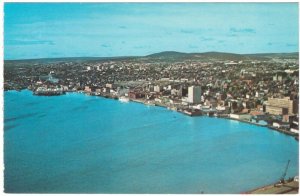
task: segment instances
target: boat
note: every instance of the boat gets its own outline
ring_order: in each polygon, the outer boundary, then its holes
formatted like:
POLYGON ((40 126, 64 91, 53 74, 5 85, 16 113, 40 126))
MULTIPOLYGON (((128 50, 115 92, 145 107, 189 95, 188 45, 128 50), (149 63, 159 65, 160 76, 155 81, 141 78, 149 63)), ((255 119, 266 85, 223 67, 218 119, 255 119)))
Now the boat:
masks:
POLYGON ((119 97, 119 101, 121 102, 125 102, 123 103, 129 102, 129 98, 124 96, 120 96, 122 97, 119 97))
POLYGON ((60 88, 52 88, 38 87, 33 93, 34 95, 41 96, 54 96, 63 95, 66 93, 60 88))
POLYGON ((145 104, 148 106, 155 106, 155 104, 149 101, 144 103, 145 104))

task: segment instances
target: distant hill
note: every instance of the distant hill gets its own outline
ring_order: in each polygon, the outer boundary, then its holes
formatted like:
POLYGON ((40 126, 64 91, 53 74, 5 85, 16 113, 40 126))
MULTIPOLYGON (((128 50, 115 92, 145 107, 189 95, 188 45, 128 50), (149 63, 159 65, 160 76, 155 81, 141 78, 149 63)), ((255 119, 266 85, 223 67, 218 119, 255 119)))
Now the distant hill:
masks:
POLYGON ((274 58, 278 58, 282 59, 283 58, 287 59, 292 58, 292 59, 299 58, 299 52, 293 52, 291 53, 267 53, 251 54, 247 54, 247 56, 258 57, 274 58))
POLYGON ((158 62, 162 61, 167 62, 172 62, 186 60, 210 61, 213 60, 231 60, 235 61, 244 60, 267 60, 272 58, 287 59, 299 59, 299 52, 287 53, 270 53, 248 54, 240 54, 220 52, 215 52, 193 53, 187 53, 172 51, 165 51, 161 52, 152 54, 144 56, 135 56, 113 57, 76 57, 54 58, 28 59, 22 60, 5 60, 5 65, 14 64, 25 64, 46 63, 73 62, 93 62, 97 61, 118 60, 127 60, 146 61, 153 62, 157 61, 158 62))
POLYGON ((30 59, 11 60, 5 60, 3 61, 7 64, 15 64, 13 63, 20 64, 30 64, 47 63, 51 63, 70 62, 89 62, 100 61, 115 60, 119 60, 137 58, 135 57, 63 57, 59 58, 48 58, 30 59))
POLYGON ((166 51, 162 52, 151 54, 144 57, 152 57, 156 58, 167 57, 179 57, 188 56, 189 54, 190 53, 185 53, 173 51, 166 51))
POLYGON ((195 55, 202 55, 206 57, 221 59, 233 59, 231 60, 238 59, 243 59, 247 58, 246 56, 239 54, 230 53, 216 52, 204 52, 206 53, 201 53, 199 54, 195 53, 195 55))
POLYGON ((238 54, 230 53, 218 52, 214 52, 194 53, 186 53, 171 51, 165 51, 167 52, 163 52, 152 54, 145 57, 158 59, 163 60, 161 59, 175 60, 181 59, 200 60, 251 60, 256 59, 263 60, 265 59, 264 56, 254 56, 238 54))

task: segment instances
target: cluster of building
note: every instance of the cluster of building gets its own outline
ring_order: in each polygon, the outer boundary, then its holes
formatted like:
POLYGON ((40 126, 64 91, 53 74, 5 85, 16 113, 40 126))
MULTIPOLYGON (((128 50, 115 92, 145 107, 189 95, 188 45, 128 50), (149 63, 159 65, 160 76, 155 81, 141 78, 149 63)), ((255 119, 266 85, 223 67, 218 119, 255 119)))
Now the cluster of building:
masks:
POLYGON ((59 95, 65 92, 84 92, 88 94, 116 98, 125 97, 134 101, 142 102, 146 104, 163 106, 190 115, 210 115, 235 119, 263 126, 269 126, 293 134, 298 134, 298 120, 299 78, 298 59, 271 58, 266 60, 230 60, 210 59, 203 61, 188 59, 180 61, 157 61, 146 58, 131 58, 125 59, 77 62, 73 61, 29 64, 25 62, 19 63, 6 62, 4 69, 4 90, 29 88, 37 94, 53 93, 59 95))

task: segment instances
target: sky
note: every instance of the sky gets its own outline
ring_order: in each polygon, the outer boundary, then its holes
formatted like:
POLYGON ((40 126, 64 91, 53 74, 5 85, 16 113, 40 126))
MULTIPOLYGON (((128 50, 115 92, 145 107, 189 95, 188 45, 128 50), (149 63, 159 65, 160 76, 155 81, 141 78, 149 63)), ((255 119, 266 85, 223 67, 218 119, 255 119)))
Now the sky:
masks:
POLYGON ((123 56, 141 56, 164 51, 193 52, 205 52, 214 51, 244 54, 253 53, 297 52, 299 47, 299 38, 298 3, 4 3, 4 60, 17 59, 51 58, 60 57, 100 57, 123 56))

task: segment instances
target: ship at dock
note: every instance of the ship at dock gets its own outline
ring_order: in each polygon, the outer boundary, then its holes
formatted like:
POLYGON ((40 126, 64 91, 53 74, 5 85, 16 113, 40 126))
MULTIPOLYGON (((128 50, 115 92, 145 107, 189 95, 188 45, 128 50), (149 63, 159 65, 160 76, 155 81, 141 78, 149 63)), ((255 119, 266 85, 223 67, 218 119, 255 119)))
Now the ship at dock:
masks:
POLYGON ((42 87, 38 87, 33 93, 34 95, 41 96, 55 96, 64 95, 65 93, 62 88, 50 88, 42 87))
POLYGON ((129 98, 124 96, 120 96, 122 97, 119 97, 119 101, 122 102, 126 103, 129 102, 129 98))

